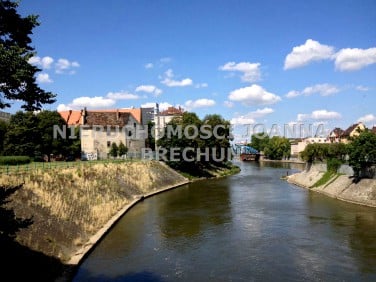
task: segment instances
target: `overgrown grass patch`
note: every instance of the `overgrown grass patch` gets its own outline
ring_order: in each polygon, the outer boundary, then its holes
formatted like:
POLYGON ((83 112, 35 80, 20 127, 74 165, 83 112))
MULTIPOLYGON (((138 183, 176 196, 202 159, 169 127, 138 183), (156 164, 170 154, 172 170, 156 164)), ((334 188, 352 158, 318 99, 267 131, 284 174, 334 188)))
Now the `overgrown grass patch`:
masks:
POLYGON ((331 171, 326 171, 328 172, 325 172, 321 178, 314 184, 310 187, 313 188, 318 187, 324 185, 336 175, 337 174, 331 171))

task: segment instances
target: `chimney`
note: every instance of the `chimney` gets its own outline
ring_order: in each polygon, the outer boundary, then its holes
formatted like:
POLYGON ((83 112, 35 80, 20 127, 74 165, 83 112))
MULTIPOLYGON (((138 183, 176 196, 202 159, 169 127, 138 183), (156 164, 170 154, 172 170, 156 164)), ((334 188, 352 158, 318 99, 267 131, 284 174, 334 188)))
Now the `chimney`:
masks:
POLYGON ((117 109, 116 112, 116 119, 118 122, 119 118, 119 109, 117 109))

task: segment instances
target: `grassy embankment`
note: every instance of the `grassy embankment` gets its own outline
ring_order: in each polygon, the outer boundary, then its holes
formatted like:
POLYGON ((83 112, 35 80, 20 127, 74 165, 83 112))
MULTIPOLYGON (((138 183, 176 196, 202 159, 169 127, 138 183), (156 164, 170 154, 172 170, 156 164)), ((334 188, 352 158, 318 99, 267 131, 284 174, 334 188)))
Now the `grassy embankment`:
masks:
MULTIPOLYGON (((146 162, 134 162, 85 164, 67 168, 62 167, 45 170, 39 169, 33 169, 22 173, 0 174, 0 186, 3 192, 12 187, 22 184, 21 188, 9 195, 5 192, 1 194, 1 202, 3 210, 14 211, 14 216, 5 218, 0 212, 1 221, 9 223, 10 229, 17 225, 18 219, 30 219, 31 224, 17 229, 16 236, 12 242, 21 248, 25 256, 30 256, 26 249, 40 253, 64 264, 94 234, 116 213, 135 198, 166 186, 170 186, 183 181, 184 177, 174 172, 166 166, 154 161, 146 162)), ((35 265, 35 273, 50 272, 52 268, 46 270, 46 265, 35 265)), ((2 256, 14 255, 3 251, 2 256)), ((61 266, 55 266, 57 272, 61 271, 61 266)), ((27 262, 34 264, 38 262, 32 260, 27 262)), ((13 252, 10 248, 9 252, 13 252)))
MULTIPOLYGON (((16 237, 4 240, 0 240, 1 246, 6 248, 2 255, 9 263, 16 262, 23 271, 12 274, 19 278, 38 277, 40 281, 47 278, 60 276, 62 271, 68 268, 65 264, 77 250, 85 246, 89 238, 101 228, 120 210, 136 198, 167 186, 171 186, 184 180, 185 178, 164 165, 154 161, 145 162, 135 161, 129 162, 64 163, 57 165, 44 164, 41 168, 38 163, 20 166, 10 174, 0 173, 0 187, 8 187, 22 185, 21 188, 0 199, 3 207, 10 211, 14 211, 10 224, 16 226, 21 219, 30 219, 30 224, 17 228, 16 237)), ((208 177, 217 177, 237 173, 239 168, 231 164, 216 166, 208 166, 202 174, 208 177)), ((190 175, 191 180, 203 178, 190 175)))

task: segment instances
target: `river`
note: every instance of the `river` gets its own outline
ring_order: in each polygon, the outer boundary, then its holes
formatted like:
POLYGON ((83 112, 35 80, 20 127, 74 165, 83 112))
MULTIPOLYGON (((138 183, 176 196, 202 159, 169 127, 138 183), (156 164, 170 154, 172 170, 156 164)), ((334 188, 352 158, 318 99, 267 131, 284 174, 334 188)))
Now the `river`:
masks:
POLYGON ((343 202, 326 196, 297 187, 280 179, 284 175, 298 171, 289 165, 262 165, 252 162, 238 163, 242 170, 239 174, 219 179, 198 181, 149 198, 133 207, 115 226, 88 256, 78 269, 73 281, 301 281, 376 281, 376 209, 343 202))

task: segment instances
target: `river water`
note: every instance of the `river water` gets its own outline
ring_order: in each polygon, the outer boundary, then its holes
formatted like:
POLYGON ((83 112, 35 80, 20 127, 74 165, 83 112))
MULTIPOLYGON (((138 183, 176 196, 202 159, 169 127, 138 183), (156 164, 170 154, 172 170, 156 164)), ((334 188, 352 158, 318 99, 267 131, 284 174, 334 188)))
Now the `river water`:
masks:
POLYGON ((98 245, 78 269, 73 281, 303 281, 376 281, 376 209, 343 202, 290 184, 279 178, 284 175, 298 171, 289 165, 263 165, 252 162, 237 163, 242 168, 239 174, 220 179, 199 181, 147 199, 130 210, 98 245))

